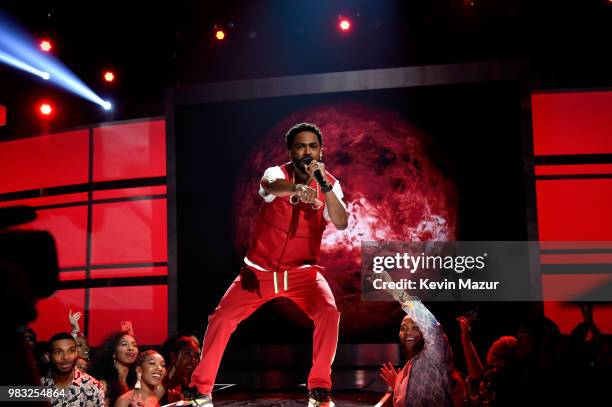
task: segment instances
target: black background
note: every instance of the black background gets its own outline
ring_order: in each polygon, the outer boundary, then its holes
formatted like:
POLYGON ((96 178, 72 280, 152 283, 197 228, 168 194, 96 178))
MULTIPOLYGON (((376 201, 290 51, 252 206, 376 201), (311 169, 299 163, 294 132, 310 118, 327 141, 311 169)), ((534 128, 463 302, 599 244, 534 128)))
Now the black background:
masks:
MULTIPOLYGON (((261 139, 278 121, 297 110, 335 101, 365 102, 393 110, 431 136, 436 147, 430 158, 456 181, 459 193, 459 240, 527 240, 527 227, 519 87, 517 82, 492 82, 488 83, 419 87, 270 98, 243 101, 210 103, 178 107, 175 115, 177 184, 178 276, 178 326, 180 330, 201 330, 206 326, 206 320, 237 273, 244 253, 235 253, 232 208, 240 202, 234 202, 234 189, 243 164, 253 149, 263 147, 261 139)), ((238 344, 309 343, 311 334, 307 329, 296 325, 266 305, 239 326, 231 341, 238 344)), ((493 304, 480 312, 482 323, 487 323, 492 336, 513 330, 521 313, 514 313, 496 328, 498 312, 508 307, 516 308, 516 304, 493 304)), ((447 326, 457 325, 452 320, 463 310, 471 308, 472 304, 438 303, 429 305, 441 321, 448 320, 447 326)), ((373 332, 363 337, 349 337, 341 333, 340 342, 361 343, 395 342, 397 334, 395 328, 385 332, 373 332)), ((335 135, 326 135, 328 141, 335 135)))

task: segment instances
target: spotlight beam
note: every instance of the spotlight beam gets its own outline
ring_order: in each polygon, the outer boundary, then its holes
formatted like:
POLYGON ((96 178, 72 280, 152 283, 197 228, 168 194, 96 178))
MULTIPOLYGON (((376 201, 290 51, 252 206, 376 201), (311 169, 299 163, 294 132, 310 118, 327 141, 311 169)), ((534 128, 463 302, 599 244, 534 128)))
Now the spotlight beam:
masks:
POLYGON ((6 64, 38 76, 46 80, 50 79, 50 75, 48 72, 44 72, 0 50, 0 62, 4 62, 6 64))
POLYGON ((0 61, 39 76, 44 79, 65 90, 80 96, 104 108, 110 105, 94 92, 69 69, 53 56, 48 54, 42 54, 37 46, 33 45, 37 43, 29 34, 14 24, 0 12, 0 61))

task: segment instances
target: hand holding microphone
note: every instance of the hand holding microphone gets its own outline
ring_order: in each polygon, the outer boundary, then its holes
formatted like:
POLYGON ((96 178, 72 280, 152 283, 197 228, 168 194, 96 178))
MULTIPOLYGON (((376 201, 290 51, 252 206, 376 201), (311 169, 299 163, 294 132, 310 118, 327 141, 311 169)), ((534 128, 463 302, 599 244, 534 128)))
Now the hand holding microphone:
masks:
POLYGON ((314 177, 317 182, 320 186, 323 193, 328 192, 332 190, 332 186, 326 179, 324 173, 324 164, 316 161, 311 157, 305 157, 303 160, 305 167, 306 172, 312 177, 314 177))

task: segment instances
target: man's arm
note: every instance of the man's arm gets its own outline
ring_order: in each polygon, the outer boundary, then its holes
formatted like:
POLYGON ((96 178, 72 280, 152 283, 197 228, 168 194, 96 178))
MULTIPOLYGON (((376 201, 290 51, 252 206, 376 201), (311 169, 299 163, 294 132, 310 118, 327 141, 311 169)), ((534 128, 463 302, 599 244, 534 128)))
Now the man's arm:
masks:
POLYGON ((326 206, 330 220, 338 230, 343 230, 347 228, 348 224, 348 215, 342 203, 334 191, 333 190, 325 193, 326 206))
POLYGON ((262 179, 260 184, 267 194, 270 194, 278 197, 289 196, 294 194, 295 185, 291 182, 284 179, 272 179, 265 175, 262 179))
POLYGON ((285 179, 284 174, 280 168, 281 167, 271 167, 266 170, 260 182, 260 193, 268 203, 275 197, 279 197, 297 195, 301 201, 308 203, 314 203, 317 197, 317 191, 304 185, 299 186, 285 179))
MULTIPOLYGON (((324 193, 327 212, 331 221, 337 229, 342 230, 348 226, 348 215, 342 203, 334 190, 332 189, 324 193)), ((329 185, 327 178, 324 164, 314 160, 306 167, 306 171, 312 178, 315 171, 319 171, 323 175, 323 179, 327 185, 329 185)))
POLYGON ((264 177, 260 184, 263 189, 267 194, 279 197, 286 196, 297 195, 300 199, 302 201, 306 203, 314 203, 317 197, 317 191, 314 189, 304 185, 297 185, 284 179, 269 180, 264 177))

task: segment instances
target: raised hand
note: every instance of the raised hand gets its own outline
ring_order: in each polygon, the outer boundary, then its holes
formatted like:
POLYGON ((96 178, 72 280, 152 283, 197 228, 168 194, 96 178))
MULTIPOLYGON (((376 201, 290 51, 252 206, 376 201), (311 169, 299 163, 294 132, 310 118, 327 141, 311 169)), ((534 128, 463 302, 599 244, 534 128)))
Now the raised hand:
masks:
POLYGON ((380 371, 380 377, 392 388, 394 388, 397 377, 399 373, 399 369, 397 369, 389 362, 387 362, 381 366, 380 371))
POLYGON ((71 309, 69 309, 69 320, 72 327, 72 331, 76 332, 80 332, 80 328, 78 322, 81 316, 81 312, 77 312, 73 314, 71 309))
POLYGON ((460 316, 455 319, 459 322, 459 324, 461 332, 461 337, 463 342, 470 341, 471 339, 471 323, 469 319, 464 316, 460 316))

